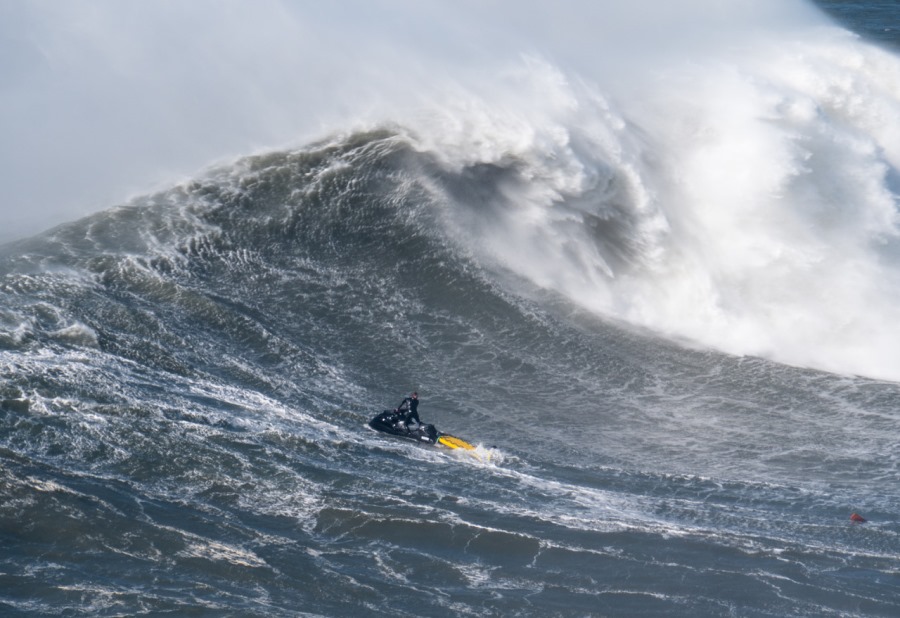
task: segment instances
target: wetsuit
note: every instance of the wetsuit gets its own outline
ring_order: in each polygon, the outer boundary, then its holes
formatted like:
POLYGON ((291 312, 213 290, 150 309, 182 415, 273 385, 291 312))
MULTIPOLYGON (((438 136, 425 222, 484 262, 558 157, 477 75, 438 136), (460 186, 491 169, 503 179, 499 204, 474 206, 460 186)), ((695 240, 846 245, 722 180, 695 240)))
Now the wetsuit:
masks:
POLYGON ((404 415, 404 421, 408 424, 411 420, 415 420, 417 424, 422 424, 418 414, 417 409, 419 402, 417 398, 407 397, 401 403, 396 410, 404 415))

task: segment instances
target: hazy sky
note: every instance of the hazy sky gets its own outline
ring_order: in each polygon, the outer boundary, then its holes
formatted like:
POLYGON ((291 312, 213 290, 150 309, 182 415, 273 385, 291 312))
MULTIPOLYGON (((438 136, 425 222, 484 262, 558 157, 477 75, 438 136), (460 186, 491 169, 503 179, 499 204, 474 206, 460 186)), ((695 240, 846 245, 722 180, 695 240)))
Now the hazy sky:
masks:
POLYGON ((735 27, 775 28, 810 16, 804 0, 559 0, 337 0, 333 2, 273 0, 0 0, 0 242, 37 232, 190 176, 209 164, 265 148, 307 141, 348 122, 401 114, 432 94, 432 84, 471 80, 490 81, 492 73, 521 54, 535 54, 575 69, 588 78, 602 79, 603 71, 731 37, 735 27))

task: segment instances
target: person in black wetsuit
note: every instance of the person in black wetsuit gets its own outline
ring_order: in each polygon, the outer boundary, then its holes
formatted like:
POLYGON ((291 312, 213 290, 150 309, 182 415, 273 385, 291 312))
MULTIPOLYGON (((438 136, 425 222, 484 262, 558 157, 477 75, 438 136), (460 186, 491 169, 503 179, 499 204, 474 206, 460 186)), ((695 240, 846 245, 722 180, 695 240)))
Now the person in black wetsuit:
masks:
POLYGON ((417 409, 419 404, 417 392, 413 392, 410 397, 405 398, 398 407, 394 411, 402 416, 402 419, 408 426, 413 419, 419 426, 421 423, 417 409))

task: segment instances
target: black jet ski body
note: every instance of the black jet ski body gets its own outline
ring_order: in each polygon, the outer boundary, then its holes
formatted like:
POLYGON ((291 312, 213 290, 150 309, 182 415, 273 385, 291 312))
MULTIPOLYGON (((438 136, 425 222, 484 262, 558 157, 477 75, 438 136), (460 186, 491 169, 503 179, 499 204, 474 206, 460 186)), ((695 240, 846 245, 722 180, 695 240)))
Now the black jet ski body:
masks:
POLYGON ((429 444, 434 444, 438 441, 439 435, 433 424, 416 424, 408 425, 404 420, 404 415, 388 410, 386 410, 370 420, 369 426, 378 431, 418 442, 429 444))

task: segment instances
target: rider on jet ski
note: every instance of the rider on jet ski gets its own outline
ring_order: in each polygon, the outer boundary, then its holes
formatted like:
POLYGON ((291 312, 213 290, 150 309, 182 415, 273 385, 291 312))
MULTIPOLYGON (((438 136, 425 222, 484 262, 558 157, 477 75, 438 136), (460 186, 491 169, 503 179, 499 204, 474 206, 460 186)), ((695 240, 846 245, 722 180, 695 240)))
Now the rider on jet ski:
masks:
POLYGON ((418 415, 418 394, 414 391, 410 396, 404 399, 397 408, 386 410, 376 416, 369 421, 369 426, 378 431, 401 437, 435 445, 440 435, 432 424, 423 424, 418 415))
POLYGON ((413 392, 410 397, 406 397, 397 408, 394 409, 394 412, 402 415, 402 421, 409 427, 412 421, 415 421, 415 425, 410 426, 414 428, 422 423, 421 422, 417 410, 419 402, 417 392, 413 392))

